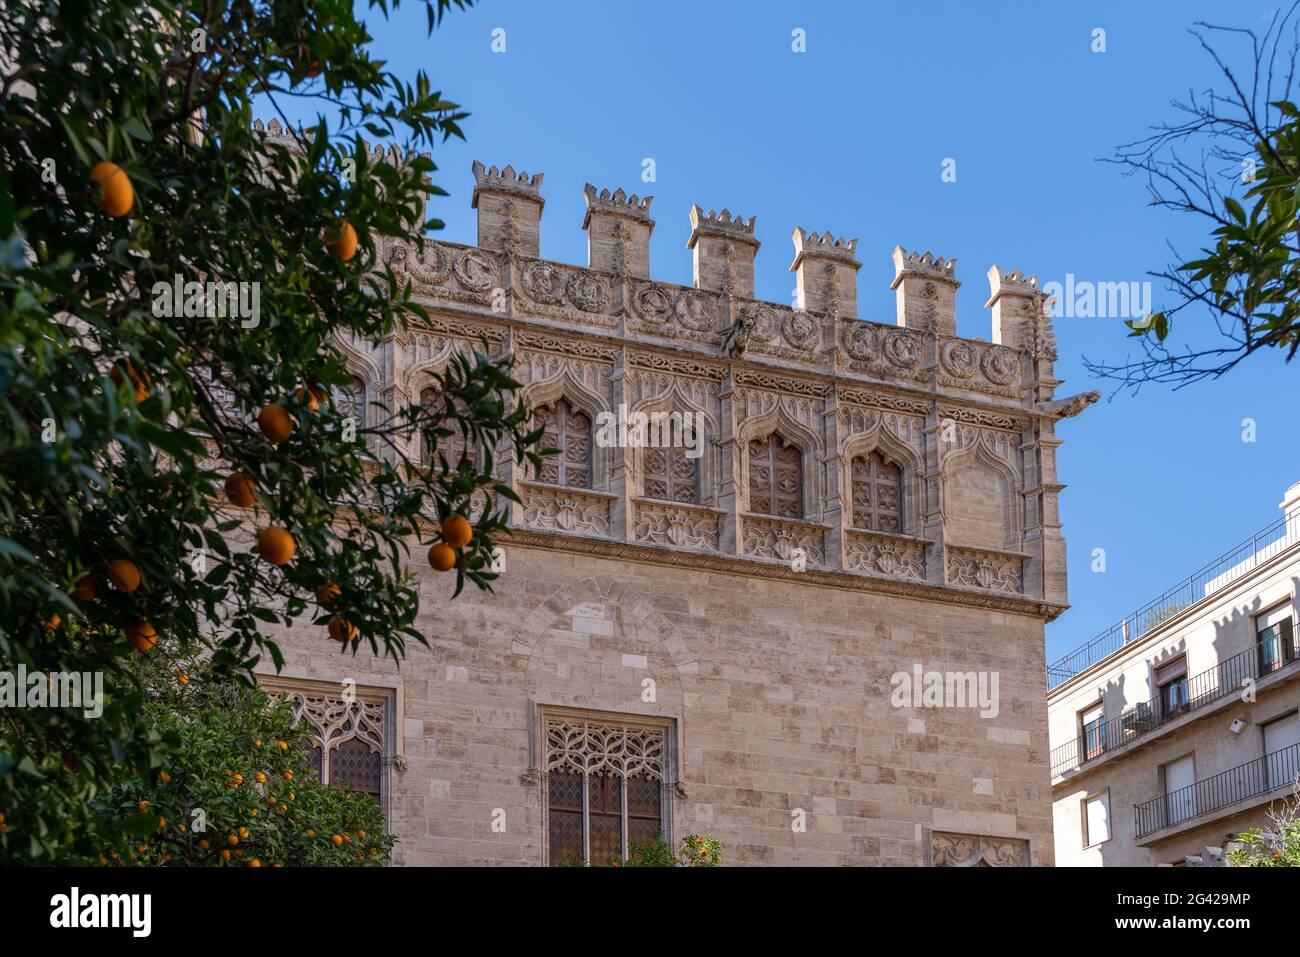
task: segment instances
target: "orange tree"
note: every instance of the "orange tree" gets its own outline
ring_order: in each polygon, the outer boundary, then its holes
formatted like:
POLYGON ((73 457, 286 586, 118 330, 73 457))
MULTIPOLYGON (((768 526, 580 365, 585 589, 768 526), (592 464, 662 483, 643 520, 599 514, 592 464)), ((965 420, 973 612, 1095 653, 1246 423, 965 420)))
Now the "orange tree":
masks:
POLYGON ((292 865, 371 866, 386 863, 394 839, 386 833, 379 803, 368 794, 329 787, 319 781, 285 703, 274 703, 262 688, 205 680, 200 664, 182 685, 160 671, 144 676, 149 690, 145 716, 162 739, 173 744, 159 769, 126 780, 93 804, 93 828, 105 841, 97 856, 99 864, 162 866, 269 866, 292 865))
MULTIPOLYGON (((9 4, 0 26, 0 312, 0 674, 102 674, 103 709, 0 707, 0 860, 54 862, 95 854, 121 816, 96 817, 93 800, 128 779, 153 780, 176 741, 160 732, 138 671, 141 657, 202 655, 215 682, 246 674, 264 657, 278 667, 282 658, 267 626, 317 626, 321 641, 400 658, 414 639, 418 597, 405 561, 410 543, 445 545, 435 555, 463 583, 489 588, 492 539, 506 524, 492 462, 438 454, 412 461, 409 439, 436 450, 450 435, 537 468, 540 439, 505 360, 482 357, 455 362, 440 378, 437 403, 379 410, 362 424, 328 394, 348 381, 337 338, 378 339, 421 314, 376 255, 376 238, 396 235, 421 244, 425 228, 422 193, 440 194, 425 147, 457 134, 464 114, 421 75, 406 83, 386 72, 349 0, 255 3, 244 0, 9 4), (292 149, 253 129, 253 108, 279 115, 288 98, 314 98, 320 118, 292 149), (361 134, 403 144, 405 164, 372 163, 361 134), (207 303, 185 283, 227 283, 207 303), (160 291, 179 282, 186 296, 180 311, 160 291)), ((463 0, 426 0, 429 30, 463 0)))

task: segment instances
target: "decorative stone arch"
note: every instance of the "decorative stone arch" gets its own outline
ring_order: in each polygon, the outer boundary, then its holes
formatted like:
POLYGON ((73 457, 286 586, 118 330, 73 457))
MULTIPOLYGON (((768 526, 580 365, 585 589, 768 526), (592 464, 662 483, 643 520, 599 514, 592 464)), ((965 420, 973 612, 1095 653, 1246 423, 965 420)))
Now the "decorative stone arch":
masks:
MULTIPOLYGON (((410 402, 417 403, 421 401, 424 390, 435 385, 434 375, 443 371, 455 355, 464 353, 460 343, 448 336, 436 355, 409 368, 404 375, 404 390, 410 402)), ((423 451, 420 447, 420 435, 411 436, 411 452, 423 461, 423 451)), ((498 449, 493 451, 494 461, 499 461, 501 457, 498 449)))
POLYGON ((375 405, 381 395, 385 378, 378 362, 375 358, 340 337, 335 337, 335 344, 343 354, 347 371, 361 380, 365 390, 365 398, 362 422, 357 424, 363 428, 375 423, 376 416, 375 405))
POLYGON ((621 454, 621 450, 601 448, 594 440, 598 430, 597 418, 601 413, 610 411, 609 401, 577 380, 566 370, 547 379, 528 383, 524 388, 522 398, 533 409, 563 399, 573 408, 588 416, 591 421, 590 481, 592 490, 607 491, 615 454, 621 454))
POLYGON ((945 538, 954 545, 1019 551, 1022 544, 1022 477, 1014 468, 988 446, 982 433, 978 433, 972 445, 945 454, 941 461, 942 485, 940 510, 944 518, 945 538), (991 533, 978 534, 980 526, 988 526, 988 515, 983 508, 972 508, 976 515, 963 514, 965 509, 977 505, 976 499, 993 492, 993 504, 1001 513, 1002 534, 995 541, 991 533), (976 476, 976 483, 968 489, 961 486, 964 476, 976 476), (981 472, 995 480, 992 484, 978 480, 981 472))
POLYGON ((921 537, 924 526, 924 508, 925 484, 923 476, 924 464, 920 452, 885 428, 880 419, 871 431, 851 434, 840 443, 839 467, 840 473, 839 489, 842 512, 849 527, 853 527, 852 478, 852 462, 854 458, 877 452, 884 458, 898 465, 901 469, 903 534, 921 537))
POLYGON ((737 429, 736 463, 740 500, 745 511, 750 511, 749 494, 749 442, 754 439, 762 439, 774 432, 799 449, 801 454, 802 503, 800 519, 819 520, 824 495, 820 457, 822 449, 821 437, 791 416, 779 401, 771 410, 751 417, 741 422, 737 429))
MULTIPOLYGON (((671 387, 658 395, 645 398, 632 407, 631 412, 644 412, 648 415, 655 412, 689 412, 697 423, 702 423, 702 429, 695 439, 702 453, 697 460, 697 505, 716 505, 718 493, 719 451, 715 440, 719 432, 717 419, 687 396, 675 380, 671 387)), ((633 495, 644 495, 644 448, 629 449, 629 478, 633 495)))

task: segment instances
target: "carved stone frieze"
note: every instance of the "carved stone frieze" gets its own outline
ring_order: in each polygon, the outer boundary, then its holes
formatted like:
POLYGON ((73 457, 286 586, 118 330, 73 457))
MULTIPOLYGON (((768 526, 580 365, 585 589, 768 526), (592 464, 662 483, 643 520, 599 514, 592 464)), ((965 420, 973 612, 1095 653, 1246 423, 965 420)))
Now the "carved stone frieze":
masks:
POLYGON ((1018 556, 990 550, 972 549, 950 545, 945 548, 946 564, 946 581, 950 584, 1020 595, 1023 591, 1023 559, 1018 556))
POLYGON ((932 832, 930 836, 931 845, 929 851, 931 861, 935 867, 1025 867, 1030 865, 1028 841, 1022 839, 939 832, 932 832))
POLYGON ((845 565, 848 570, 866 574, 875 574, 915 581, 925 581, 925 542, 919 541, 857 529, 845 530, 845 565))
POLYGON ((752 557, 772 559, 787 563, 799 557, 800 550, 808 565, 824 565, 824 530, 820 527, 804 521, 783 519, 772 516, 745 514, 743 518, 743 553, 752 557))
POLYGON ((719 548, 721 514, 715 510, 702 507, 639 499, 635 503, 634 536, 638 542, 715 551, 719 548))
POLYGON ((521 497, 524 507, 524 523, 532 528, 606 536, 610 533, 610 496, 583 489, 525 483, 521 489, 521 497))

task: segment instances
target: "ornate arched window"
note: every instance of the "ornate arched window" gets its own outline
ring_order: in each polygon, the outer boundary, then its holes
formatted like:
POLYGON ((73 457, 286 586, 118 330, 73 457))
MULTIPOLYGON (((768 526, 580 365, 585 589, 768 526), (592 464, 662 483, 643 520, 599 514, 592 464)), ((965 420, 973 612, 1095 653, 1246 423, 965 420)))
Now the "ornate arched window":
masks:
MULTIPOLYGON (((450 469, 457 470, 463 457, 466 453, 467 445, 465 437, 457 423, 449 420, 445 425, 453 434, 439 437, 437 441, 437 449, 446 460, 450 469)), ((420 404, 426 412, 436 411, 440 405, 439 390, 434 387, 425 387, 420 394, 420 404)), ((421 462, 426 465, 431 464, 433 456, 432 444, 421 439, 421 462)), ((470 461, 477 468, 482 460, 476 448, 470 451, 470 461)))
POLYGON ((548 858, 552 866, 584 863, 599 867, 628 857, 632 844, 647 841, 668 830, 665 794, 665 740, 668 728, 559 716, 547 719, 545 727, 548 858))
POLYGON ((352 376, 348 384, 344 387, 337 387, 333 388, 334 400, 341 415, 351 418, 358 428, 363 428, 365 424, 365 414, 367 398, 365 381, 357 376, 352 376))
POLYGON ((749 467, 748 472, 749 508, 751 512, 787 518, 802 518, 802 489, 801 456, 799 448, 789 444, 776 432, 764 438, 751 440, 749 444, 749 467))
MULTIPOLYGON (((671 418, 666 429, 666 443, 658 447, 647 447, 644 452, 643 465, 644 473, 643 492, 646 497, 666 501, 693 504, 698 503, 698 458, 689 457, 680 427, 671 418)), ((698 442, 700 435, 691 437, 698 442)))
POLYGON ((544 458, 539 479, 545 483, 584 488, 590 487, 591 473, 591 420, 587 415, 572 408, 566 400, 558 399, 554 403, 537 407, 536 413, 544 429, 543 446, 559 450, 556 454, 544 458))
POLYGON ((856 528, 887 532, 902 532, 904 528, 902 506, 902 469, 896 464, 888 461, 876 450, 866 455, 854 457, 851 463, 852 521, 856 528))
POLYGON ((290 690, 282 693, 290 705, 294 726, 305 735, 310 746, 309 764, 320 780, 336 787, 365 792, 381 801, 385 737, 385 708, 382 702, 355 698, 344 700, 327 694, 290 690))

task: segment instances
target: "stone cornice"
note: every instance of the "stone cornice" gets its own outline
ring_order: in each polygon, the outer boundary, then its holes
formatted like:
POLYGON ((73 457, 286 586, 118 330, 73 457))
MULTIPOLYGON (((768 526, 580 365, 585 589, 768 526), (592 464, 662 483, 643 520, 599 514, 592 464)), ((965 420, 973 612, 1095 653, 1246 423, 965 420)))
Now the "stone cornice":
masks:
POLYGON ((601 538, 512 527, 500 544, 563 551, 625 561, 735 574, 744 577, 760 577, 848 590, 861 591, 1021 614, 1047 621, 1053 620, 1070 607, 1023 597, 996 594, 952 585, 936 585, 809 567, 803 572, 793 571, 788 563, 765 559, 694 552, 650 544, 613 541, 601 538))

